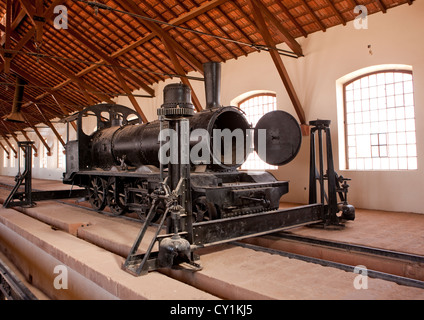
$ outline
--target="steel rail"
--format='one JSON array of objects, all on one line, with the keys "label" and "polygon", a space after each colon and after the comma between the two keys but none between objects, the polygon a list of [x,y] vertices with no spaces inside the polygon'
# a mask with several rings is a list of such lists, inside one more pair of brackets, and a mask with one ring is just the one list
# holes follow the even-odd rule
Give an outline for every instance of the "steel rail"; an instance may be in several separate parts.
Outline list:
[{"label": "steel rail", "polygon": [[419,263],[424,265],[424,256],[410,253],[402,252],[380,248],[350,243],[342,242],[331,240],[321,239],[303,236],[285,232],[277,233],[270,235],[273,237],[304,243],[322,246],[334,249],[341,249],[350,252],[365,254],[376,256],[401,260],[406,262]]},{"label": "steel rail", "polygon": [[15,273],[8,268],[4,262],[0,258],[0,300],[38,300],[34,294],[26,287],[16,275]]},{"label": "steel rail", "polygon": [[[358,266],[354,266],[332,261],[302,255],[269,248],[258,245],[255,245],[247,243],[235,242],[231,242],[230,244],[258,251],[281,256],[293,259],[301,260],[306,262],[318,264],[324,266],[331,267],[343,270],[349,272],[354,272]],[[367,275],[371,278],[375,278],[397,283],[397,284],[402,285],[424,289],[424,281],[409,278],[391,274],[373,270],[367,269]]]}]

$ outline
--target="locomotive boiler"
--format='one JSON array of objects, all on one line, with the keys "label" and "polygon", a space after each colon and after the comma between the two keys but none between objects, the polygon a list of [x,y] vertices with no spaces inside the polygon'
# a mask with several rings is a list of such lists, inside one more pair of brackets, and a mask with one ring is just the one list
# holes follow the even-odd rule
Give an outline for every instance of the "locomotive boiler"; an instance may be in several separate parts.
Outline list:
[{"label": "locomotive boiler", "polygon": [[[195,249],[232,240],[279,231],[290,227],[315,223],[338,224],[341,219],[353,219],[353,207],[347,204],[346,194],[348,185],[338,183],[346,180],[336,175],[333,168],[328,122],[316,121],[312,132],[318,131],[321,140],[323,130],[327,133],[327,173],[316,173],[314,145],[311,140],[310,204],[290,209],[279,209],[280,198],[288,192],[289,181],[278,181],[271,173],[264,171],[244,171],[238,169],[251,151],[255,150],[263,160],[272,165],[283,165],[294,159],[299,151],[302,139],[300,127],[294,117],[281,110],[271,112],[263,116],[253,128],[241,110],[232,106],[220,106],[220,64],[207,62],[204,66],[205,75],[206,109],[199,112],[194,111],[189,87],[179,83],[167,85],[164,89],[164,102],[158,110],[158,120],[144,123],[135,111],[120,105],[101,104],[88,107],[67,120],[77,122],[77,139],[66,144],[66,171],[63,179],[64,183],[86,187],[87,198],[94,209],[101,211],[107,206],[113,215],[120,215],[130,212],[136,213],[144,222],[124,265],[124,269],[136,275],[144,274],[159,267],[170,267],[182,261],[188,262],[193,268],[199,268]],[[146,252],[140,255],[137,251],[151,222],[157,222],[157,228]],[[90,115],[95,117],[96,129],[93,134],[86,134],[83,129],[83,119]],[[322,144],[320,140],[319,160],[322,165]],[[316,195],[318,181],[320,188],[320,203]],[[338,193],[343,203],[335,202]],[[328,188],[324,189],[324,180],[328,180]],[[342,216],[335,215],[342,210]]]}]

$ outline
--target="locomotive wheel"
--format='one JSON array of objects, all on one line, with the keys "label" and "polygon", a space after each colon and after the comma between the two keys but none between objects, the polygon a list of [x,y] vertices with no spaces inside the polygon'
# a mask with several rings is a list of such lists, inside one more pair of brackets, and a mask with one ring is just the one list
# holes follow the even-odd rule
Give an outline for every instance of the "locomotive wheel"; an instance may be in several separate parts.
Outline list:
[{"label": "locomotive wheel", "polygon": [[218,214],[215,205],[207,200],[205,196],[199,196],[194,202],[195,208],[194,213],[196,217],[196,222],[206,221],[211,220],[217,219],[218,218]]},{"label": "locomotive wheel", "polygon": [[102,178],[98,177],[94,177],[90,179],[89,186],[87,187],[88,191],[89,199],[88,197],[89,202],[94,209],[98,211],[102,211],[105,208],[106,204],[105,193],[106,185],[105,187],[105,182]]},{"label": "locomotive wheel", "polygon": [[111,178],[108,183],[107,188],[106,202],[110,209],[112,214],[116,216],[125,214],[127,212],[127,208],[125,205],[125,195],[122,191],[118,186],[118,190],[116,190],[117,186],[116,180],[115,178]]}]

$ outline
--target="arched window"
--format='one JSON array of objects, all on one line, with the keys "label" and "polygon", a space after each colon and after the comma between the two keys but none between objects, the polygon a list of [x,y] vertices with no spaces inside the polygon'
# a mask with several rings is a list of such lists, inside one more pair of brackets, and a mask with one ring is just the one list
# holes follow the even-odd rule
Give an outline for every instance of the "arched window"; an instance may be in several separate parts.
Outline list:
[{"label": "arched window", "polygon": [[[272,93],[260,93],[249,96],[238,103],[238,107],[245,112],[247,120],[252,124],[252,127],[254,127],[258,121],[265,113],[276,110],[276,95]],[[269,165],[260,159],[256,152],[252,152],[249,156],[245,163],[241,167],[241,169],[246,170],[257,170],[274,169],[278,168],[275,166]]]},{"label": "arched window", "polygon": [[412,170],[417,169],[417,161],[413,82],[412,71],[385,70],[379,72],[369,73],[356,78],[344,84],[343,88],[344,96],[344,111],[346,158],[346,168],[353,170]]}]

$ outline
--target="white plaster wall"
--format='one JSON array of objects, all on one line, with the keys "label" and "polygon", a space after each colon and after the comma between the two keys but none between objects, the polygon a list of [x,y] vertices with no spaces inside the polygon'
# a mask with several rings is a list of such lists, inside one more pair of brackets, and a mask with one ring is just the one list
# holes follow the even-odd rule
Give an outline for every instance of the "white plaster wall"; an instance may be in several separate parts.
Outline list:
[{"label": "white plaster wall", "polygon": [[[422,39],[424,27],[424,1],[416,0],[412,6],[404,5],[388,10],[386,14],[380,13],[368,16],[368,29],[356,30],[351,21],[345,26],[340,26],[296,39],[302,46],[305,57],[297,59],[282,57],[305,112],[307,121],[319,118],[332,120],[331,126],[334,157],[336,170],[344,176],[352,178],[349,199],[356,207],[397,211],[404,211],[424,213],[423,183],[424,179],[424,90],[424,44]],[[380,64],[403,64],[412,66],[414,80],[418,165],[418,170],[408,171],[339,171],[339,143],[336,80],[356,70]],[[221,101],[223,105],[229,105],[232,100],[244,93],[254,90],[268,90],[276,92],[278,108],[296,115],[282,82],[268,53],[263,52],[251,54],[222,64],[222,88]],[[301,149],[295,160],[273,172],[279,180],[290,180],[290,190],[288,195],[284,196],[284,200],[301,203],[307,203],[308,195],[309,138],[304,136]],[[165,85],[179,80],[173,79],[153,85],[157,96],[153,99],[143,98],[136,98],[149,121],[157,119],[156,110],[163,102],[162,92]],[[62,173],[55,169],[40,169],[36,162],[33,177],[60,179]],[[203,104],[205,100],[203,82],[191,81],[194,91]],[[117,103],[132,107],[126,96],[115,99]],[[5,170],[1,164],[1,174],[10,174],[10,170]],[[370,44],[373,54],[369,54],[368,45]],[[133,93],[145,94],[142,90]],[[49,132],[49,137],[54,140],[54,136]],[[199,76],[198,72],[189,75]],[[53,158],[57,153],[53,150]]]},{"label": "white plaster wall", "polygon": [[[45,150],[37,135],[33,131],[29,129],[27,134],[37,149],[38,155],[33,158],[34,166],[33,164],[32,175],[34,178],[55,180],[61,180],[64,169],[59,168],[57,167],[58,161],[58,146],[59,142],[53,133],[50,128],[44,127],[37,129],[43,137],[47,138],[47,143],[50,147],[51,155],[47,157],[47,168],[40,168],[40,154],[42,150]],[[14,176],[18,173],[18,164],[17,166],[18,159],[15,159],[15,167],[10,167],[10,158],[8,161],[8,166],[4,167],[4,161],[3,152],[0,150],[0,171],[1,175]],[[52,121],[55,127],[66,143],[66,125],[59,123],[55,123],[57,119]],[[70,126],[70,140],[75,139],[76,134],[74,129]],[[17,135],[19,141],[24,141],[27,139],[21,134]],[[13,143],[16,150],[18,149],[16,142],[12,139],[8,140]],[[15,156],[14,155],[13,151],[9,151],[11,157]],[[2,140],[2,144],[6,146],[6,143]],[[21,168],[23,168],[23,164],[21,164]]]}]

